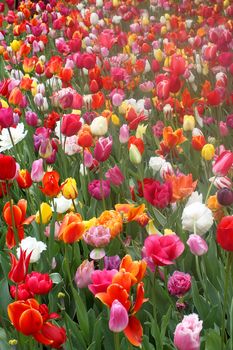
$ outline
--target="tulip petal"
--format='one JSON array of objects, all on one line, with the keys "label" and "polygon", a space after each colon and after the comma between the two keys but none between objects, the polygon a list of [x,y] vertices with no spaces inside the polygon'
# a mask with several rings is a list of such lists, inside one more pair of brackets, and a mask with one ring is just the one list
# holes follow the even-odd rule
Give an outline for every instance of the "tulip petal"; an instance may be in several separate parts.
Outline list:
[{"label": "tulip petal", "polygon": [[124,333],[127,338],[132,345],[136,346],[140,346],[142,341],[143,330],[140,322],[136,317],[132,316],[129,318],[129,322],[127,327],[125,328]]},{"label": "tulip petal", "polygon": [[22,313],[28,309],[29,309],[29,306],[24,302],[20,301],[16,301],[8,305],[8,315],[11,322],[18,331],[20,330],[20,328],[19,321],[22,314]]},{"label": "tulip petal", "polygon": [[31,335],[39,331],[41,328],[43,324],[43,319],[39,311],[38,311],[34,309],[29,309],[25,311],[24,311],[21,316],[19,320],[19,324],[20,330],[23,334],[27,335]]}]

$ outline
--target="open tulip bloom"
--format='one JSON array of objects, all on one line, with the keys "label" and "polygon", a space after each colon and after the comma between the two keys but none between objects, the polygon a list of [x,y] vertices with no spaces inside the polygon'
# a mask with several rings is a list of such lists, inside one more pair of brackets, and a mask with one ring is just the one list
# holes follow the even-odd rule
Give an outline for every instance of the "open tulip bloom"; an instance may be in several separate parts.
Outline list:
[{"label": "open tulip bloom", "polygon": [[231,297],[233,293],[233,73],[233,5],[231,0],[184,0],[180,1],[170,0],[84,0],[8,0],[0,2],[0,215],[0,348],[5,350],[74,349],[119,350],[123,349],[232,350],[233,307]]}]

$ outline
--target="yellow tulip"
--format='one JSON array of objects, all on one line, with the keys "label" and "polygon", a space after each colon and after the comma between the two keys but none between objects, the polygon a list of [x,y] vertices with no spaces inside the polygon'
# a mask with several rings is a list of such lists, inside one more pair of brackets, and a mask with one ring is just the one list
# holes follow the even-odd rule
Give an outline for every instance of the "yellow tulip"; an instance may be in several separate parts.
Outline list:
[{"label": "yellow tulip", "polygon": [[67,178],[65,182],[63,183],[62,188],[62,192],[63,196],[67,199],[75,199],[78,195],[78,193],[76,181],[74,178]]},{"label": "yellow tulip", "polygon": [[52,216],[52,210],[49,204],[45,202],[42,202],[40,206],[40,211],[37,212],[36,215],[35,221],[39,224],[41,223],[45,225],[46,224],[49,222]]},{"label": "yellow tulip", "polygon": [[194,116],[190,115],[185,115],[183,121],[183,130],[186,131],[192,131],[194,129],[195,125],[195,120]]},{"label": "yellow tulip", "polygon": [[211,144],[206,144],[202,149],[201,154],[204,159],[208,161],[212,160],[212,157],[213,159],[215,153],[215,149],[213,145]]}]

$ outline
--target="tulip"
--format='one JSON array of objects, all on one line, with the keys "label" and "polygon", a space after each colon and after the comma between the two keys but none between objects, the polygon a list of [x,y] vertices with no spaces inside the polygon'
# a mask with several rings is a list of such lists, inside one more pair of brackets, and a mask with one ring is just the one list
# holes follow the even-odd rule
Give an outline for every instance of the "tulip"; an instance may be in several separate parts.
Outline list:
[{"label": "tulip", "polygon": [[16,180],[20,188],[24,189],[28,188],[32,185],[32,181],[30,173],[25,169],[23,169],[19,171],[17,175]]},{"label": "tulip", "polygon": [[224,216],[218,225],[217,228],[217,241],[220,246],[225,250],[228,251],[233,252],[233,216]]},{"label": "tulip", "polygon": [[16,173],[16,163],[15,159],[11,156],[4,155],[0,154],[0,180],[6,181],[7,180],[11,180],[15,177]]},{"label": "tulip", "polygon": [[49,319],[53,318],[57,318],[60,316],[54,313],[50,315],[47,307],[44,303],[40,305],[35,299],[29,299],[25,301],[23,300],[16,301],[8,305],[8,315],[11,322],[17,330],[27,336],[33,336],[35,340],[47,346],[48,345],[54,348],[61,348],[62,344],[66,341],[66,333],[64,328],[55,325],[48,321]]},{"label": "tulip", "polygon": [[177,349],[180,350],[199,350],[200,348],[200,333],[202,329],[202,321],[199,321],[198,316],[197,314],[191,314],[184,317],[182,321],[182,322],[177,325],[175,330],[174,337],[174,343]]},{"label": "tulip", "polygon": [[81,214],[75,214],[71,212],[65,215],[59,230],[58,235],[59,240],[63,240],[66,243],[71,243],[69,244],[76,242],[80,240],[84,232],[85,228],[85,226],[80,215]]},{"label": "tulip", "polygon": [[221,188],[217,193],[217,199],[219,204],[225,206],[229,206],[233,204],[233,191],[231,189],[227,188]]},{"label": "tulip", "polygon": [[45,225],[49,222],[52,216],[52,211],[51,206],[47,203],[44,202],[40,204],[40,209],[36,214],[35,221],[39,224],[41,223]]},{"label": "tulip", "polygon": [[110,309],[109,329],[113,332],[115,332],[117,333],[122,331],[127,327],[129,320],[128,312],[127,311],[123,305],[116,299],[117,300],[114,300]]},{"label": "tulip", "polygon": [[8,275],[9,279],[15,283],[21,283],[24,281],[28,271],[29,263],[32,252],[30,252],[27,256],[27,252],[26,251],[22,251],[22,248],[20,248],[20,257],[18,261],[17,260],[15,256],[11,253],[10,252],[11,264],[11,269]]},{"label": "tulip", "polygon": [[191,115],[186,115],[184,116],[183,125],[183,130],[186,131],[192,131],[194,129],[195,125],[195,118]]},{"label": "tulip", "polygon": [[108,130],[108,123],[106,118],[102,116],[98,116],[100,117],[96,117],[92,122],[90,126],[91,132],[94,135],[98,136],[102,136],[106,134]]},{"label": "tulip", "polygon": [[26,276],[25,282],[26,286],[32,294],[40,295],[43,294],[48,294],[49,292],[52,288],[53,283],[51,279],[48,274],[44,274],[37,272],[32,272]]},{"label": "tulip", "polygon": [[122,184],[124,182],[125,178],[118,166],[114,166],[114,167],[109,169],[105,174],[106,177],[113,185],[118,186]]},{"label": "tulip", "polygon": [[14,123],[14,119],[13,112],[12,108],[1,108],[0,111],[0,126],[3,128],[7,128],[12,127]]},{"label": "tulip", "polygon": [[117,255],[113,256],[105,256],[104,259],[104,268],[107,270],[111,270],[113,269],[118,270],[120,265],[121,260],[119,256]]},{"label": "tulip", "polygon": [[219,126],[219,131],[221,136],[223,137],[228,135],[229,133],[229,131],[226,123],[222,121],[220,121]]},{"label": "tulip", "polygon": [[77,134],[80,129],[82,125],[82,123],[79,116],[75,114],[68,114],[63,116],[61,126],[61,131],[64,136],[69,137]]},{"label": "tulip", "polygon": [[111,236],[109,228],[104,228],[106,227],[99,225],[101,226],[94,226],[87,230],[83,236],[84,241],[88,244],[98,248],[99,247],[103,247],[107,245],[110,242]]},{"label": "tulip", "polygon": [[94,155],[95,159],[99,162],[103,162],[106,161],[109,157],[111,153],[112,149],[112,138],[110,137],[105,137],[107,138],[101,137],[100,137],[98,141],[96,143],[94,151]]},{"label": "tulip", "polygon": [[202,203],[198,201],[193,201],[195,202],[187,203],[187,204],[184,209],[182,215],[182,225],[183,229],[188,231],[191,232],[197,232],[197,234],[202,235],[206,233],[209,230],[213,223],[213,216],[211,211],[207,206]]},{"label": "tulip", "polygon": [[216,160],[213,166],[213,172],[215,176],[226,176],[233,164],[233,152],[229,151],[226,150],[221,153]]},{"label": "tulip", "polygon": [[67,199],[75,199],[78,195],[78,193],[76,181],[74,178],[68,178],[62,185],[62,192],[63,196]]},{"label": "tulip", "polygon": [[32,164],[31,177],[33,182],[41,182],[43,178],[44,174],[43,163],[43,159],[39,158],[41,159],[35,160]]},{"label": "tulip", "polygon": [[60,185],[59,187],[59,183],[60,175],[55,171],[49,171],[45,173],[42,180],[43,187],[40,187],[40,190],[46,195],[50,197],[55,197],[57,196],[61,189]]},{"label": "tulip", "polygon": [[89,290],[95,295],[98,293],[106,292],[108,287],[112,282],[114,275],[119,271],[112,269],[113,270],[108,270],[102,269],[104,270],[96,270],[92,273],[91,277],[91,281],[92,283],[88,285]]},{"label": "tulip", "polygon": [[196,234],[191,234],[189,237],[188,241],[187,239],[187,245],[189,246],[191,253],[195,255],[200,256],[204,254],[208,251],[208,246],[206,242],[203,238]]},{"label": "tulip", "polygon": [[206,160],[209,161],[213,159],[215,153],[215,149],[213,145],[211,144],[205,144],[202,149],[201,152],[202,157]]},{"label": "tulip", "polygon": [[212,177],[208,180],[211,182],[213,182],[214,186],[215,186],[219,189],[226,188],[231,188],[232,186],[232,181],[227,177],[226,176],[222,177],[214,176],[216,177]]},{"label": "tulip", "polygon": [[20,246],[21,247],[17,248],[17,255],[20,259],[21,251],[26,251],[26,256],[30,255],[30,263],[34,263],[40,260],[41,253],[47,249],[47,247],[45,243],[41,241],[37,241],[36,238],[29,236],[21,240]]},{"label": "tulip", "polygon": [[140,164],[142,160],[142,156],[136,145],[132,144],[131,143],[129,151],[129,155],[130,161],[134,164]]},{"label": "tulip", "polygon": [[93,259],[90,263],[88,260],[84,260],[80,266],[78,268],[76,272],[74,280],[78,288],[86,288],[92,281],[91,276],[94,271],[94,263]]},{"label": "tulip", "polygon": [[27,111],[25,115],[25,119],[27,124],[30,126],[36,127],[38,123],[38,116],[35,112],[29,111]]},{"label": "tulip", "polygon": [[176,271],[169,277],[168,281],[168,285],[167,285],[169,293],[179,298],[183,297],[190,289],[191,287],[191,278],[190,274],[181,272],[180,271]]},{"label": "tulip", "polygon": [[110,194],[110,184],[108,180],[94,180],[88,184],[88,191],[92,197],[98,200],[102,200],[103,198],[107,198]]},{"label": "tulip", "polygon": [[156,266],[164,266],[173,264],[175,259],[176,259],[183,253],[184,249],[184,245],[178,236],[174,234],[164,236],[160,236],[157,234],[147,237],[144,243],[143,251],[143,255],[148,262],[152,263]]},{"label": "tulip", "polygon": [[123,124],[120,129],[119,136],[119,140],[121,144],[127,143],[129,138],[129,128],[127,124]]}]

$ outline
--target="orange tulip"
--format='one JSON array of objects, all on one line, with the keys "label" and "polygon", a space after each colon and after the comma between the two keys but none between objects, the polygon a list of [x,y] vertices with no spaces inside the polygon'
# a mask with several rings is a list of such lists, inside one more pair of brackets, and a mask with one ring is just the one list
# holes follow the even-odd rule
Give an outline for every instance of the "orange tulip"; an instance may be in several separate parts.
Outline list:
[{"label": "orange tulip", "polygon": [[171,202],[175,202],[184,199],[192,194],[192,193],[195,189],[197,184],[197,180],[193,182],[192,175],[193,174],[188,174],[190,175],[183,175],[177,176],[173,175],[169,175],[166,177],[166,181],[170,182],[172,185],[172,198]]},{"label": "orange tulip", "polygon": [[110,229],[110,233],[113,239],[115,237],[122,231],[123,227],[123,221],[121,215],[121,214],[116,211],[112,210],[108,210],[110,211],[105,211],[101,214],[97,220],[98,224],[108,228]]},{"label": "orange tulip", "polygon": [[124,221],[129,222],[133,221],[137,221],[144,212],[145,210],[145,204],[142,204],[138,206],[134,206],[133,204],[127,204],[123,203],[125,204],[116,204],[115,207],[116,211],[121,213],[123,216]]},{"label": "orange tulip", "polygon": [[171,126],[170,126],[163,128],[163,137],[165,145],[169,147],[171,149],[181,144],[186,141],[186,138],[184,137],[182,129],[178,129],[174,131],[173,130]]},{"label": "orange tulip", "polygon": [[58,238],[66,243],[73,243],[79,240],[82,236],[85,230],[85,226],[82,220],[82,218],[80,214],[75,214],[71,212],[71,213],[66,214],[63,220],[58,233]]},{"label": "orange tulip", "polygon": [[[5,221],[8,226],[8,228],[6,238],[6,242],[9,249],[10,249],[15,246],[16,242],[15,240],[13,226],[13,221],[16,231],[17,231],[18,239],[20,242],[24,237],[24,229],[23,225],[27,225],[31,223],[34,219],[35,217],[34,215],[27,218],[25,218],[26,214],[27,205],[27,201],[23,199],[19,200],[17,205],[13,205],[11,210],[10,201],[6,203],[3,209],[3,216]],[[13,211],[13,216],[12,218],[12,214],[11,211]]]},{"label": "orange tulip", "polygon": [[145,274],[147,265],[146,261],[143,260],[139,261],[133,261],[130,255],[125,255],[121,262],[119,270],[121,271],[122,269],[130,273],[132,281],[136,281],[132,284],[138,283],[142,280]]}]

